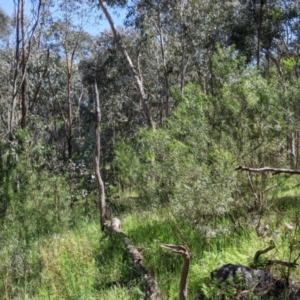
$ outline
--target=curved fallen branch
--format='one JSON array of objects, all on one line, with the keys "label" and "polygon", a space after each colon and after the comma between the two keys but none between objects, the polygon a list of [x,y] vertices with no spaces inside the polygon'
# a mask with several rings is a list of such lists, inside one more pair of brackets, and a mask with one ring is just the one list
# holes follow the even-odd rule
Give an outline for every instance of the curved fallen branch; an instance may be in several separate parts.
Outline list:
[{"label": "curved fallen branch", "polygon": [[298,263],[294,262],[289,262],[278,260],[268,260],[267,263],[268,266],[275,265],[279,265],[290,268],[296,268],[300,265]]},{"label": "curved fallen branch", "polygon": [[161,300],[159,288],[156,281],[154,277],[144,264],[144,260],[142,255],[138,249],[138,248],[134,246],[129,238],[121,229],[121,221],[117,218],[113,218],[110,224],[106,223],[105,228],[108,232],[116,234],[123,236],[127,251],[136,267],[140,272],[143,276],[147,287],[147,295],[150,300]]},{"label": "curved fallen branch", "polygon": [[272,250],[276,247],[273,241],[272,240],[272,244],[268,247],[264,249],[260,250],[259,250],[256,252],[254,257],[253,262],[254,267],[257,267],[259,256],[260,258],[260,255],[264,254]]},{"label": "curved fallen branch", "polygon": [[300,170],[289,169],[281,168],[266,167],[260,168],[252,168],[243,166],[239,166],[235,168],[235,171],[241,170],[242,171],[247,171],[257,173],[267,172],[271,172],[273,176],[281,173],[297,175],[300,175]]},{"label": "curved fallen branch", "polygon": [[[280,260],[267,260],[265,264],[267,266],[276,265],[280,265],[285,267],[294,268],[298,267],[299,266],[297,262],[300,256],[298,256],[293,262],[289,262]],[[257,268],[258,262],[260,255],[264,254],[272,250],[276,247],[273,241],[272,241],[271,245],[265,249],[259,250],[256,252],[253,260],[253,265],[250,265],[250,267]]]}]

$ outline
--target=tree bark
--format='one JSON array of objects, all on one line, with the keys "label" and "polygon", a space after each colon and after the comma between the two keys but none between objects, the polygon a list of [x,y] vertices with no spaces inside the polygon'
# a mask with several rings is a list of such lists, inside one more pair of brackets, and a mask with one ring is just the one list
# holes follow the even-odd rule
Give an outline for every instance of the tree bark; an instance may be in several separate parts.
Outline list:
[{"label": "tree bark", "polygon": [[10,111],[9,115],[8,126],[8,130],[11,136],[13,134],[15,119],[15,110],[17,99],[17,90],[18,92],[17,84],[17,80],[19,72],[20,60],[20,54],[19,56],[20,48],[20,9],[21,11],[20,5],[20,1],[17,2],[16,13],[16,37],[15,58],[15,67],[13,81],[13,85],[12,98]]},{"label": "tree bark", "polygon": [[68,66],[67,75],[67,94],[68,112],[68,120],[66,124],[66,133],[68,148],[68,157],[69,161],[72,160],[73,153],[72,148],[72,134],[73,136],[72,127],[72,111],[71,92],[71,86],[70,88],[71,82],[71,72]]},{"label": "tree bark", "polygon": [[[25,0],[21,0],[21,28],[22,48],[22,58],[21,62],[22,70],[22,74],[25,74],[26,70],[26,51],[25,30]],[[21,106],[22,110],[21,119],[21,128],[25,128],[26,126],[27,105],[26,104],[26,97],[27,83],[26,76],[24,76],[24,79],[22,83],[21,90]]]},{"label": "tree bark", "polygon": [[[163,70],[165,82],[165,89],[164,87],[165,93],[165,103],[161,103],[163,104],[161,108],[162,111],[161,114],[165,116],[165,118],[168,118],[169,114],[169,100],[170,96],[169,77],[166,62],[165,52],[164,39],[161,22],[161,14],[159,9],[159,7],[157,11],[158,27],[158,32],[160,44],[163,67]],[[163,112],[164,110],[165,112],[164,114]]]},{"label": "tree bark", "polygon": [[260,64],[260,60],[261,44],[262,30],[263,14],[263,10],[264,0],[260,0],[259,18],[259,22],[258,26],[257,35],[258,42],[257,49],[257,66],[261,65]]},{"label": "tree bark", "polygon": [[66,135],[68,147],[68,157],[69,161],[72,160],[73,154],[73,148],[72,144],[73,136],[73,118],[72,109],[71,88],[71,81],[73,72],[72,72],[74,56],[78,46],[78,39],[77,41],[71,55],[70,62],[69,61],[67,46],[65,46],[65,55],[67,70],[66,69],[67,75],[67,94],[68,114],[68,119],[66,125]]},{"label": "tree bark", "polygon": [[181,75],[180,82],[180,88],[181,94],[183,97],[184,93],[185,77],[185,76],[187,64],[186,55],[186,40],[185,35],[186,37],[186,32],[185,15],[184,16],[185,8],[185,1],[182,1],[181,4],[181,9],[180,13],[181,17],[181,35],[180,39],[181,45],[181,66],[180,71]]},{"label": "tree bark", "polygon": [[147,124],[150,128],[154,127],[151,110],[150,109],[148,101],[148,97],[144,89],[143,83],[142,82],[140,76],[136,70],[135,66],[134,66],[130,56],[129,55],[121,37],[119,33],[116,29],[115,25],[109,12],[105,1],[99,0],[99,5],[103,11],[109,23],[114,36],[114,40],[117,46],[117,47],[125,57],[131,70],[137,87],[140,95],[142,106],[143,113],[145,117]]},{"label": "tree bark", "polygon": [[101,175],[99,166],[100,162],[100,157],[101,145],[100,134],[101,114],[100,103],[98,90],[97,86],[97,82],[95,80],[94,84],[95,102],[95,112],[96,116],[95,121],[95,134],[96,138],[95,149],[94,160],[95,174],[98,186],[99,193],[98,197],[99,197],[98,203],[100,216],[100,221],[101,229],[103,230],[105,229],[106,213],[105,187]]},{"label": "tree bark", "polygon": [[294,132],[290,132],[287,136],[287,147],[290,163],[290,168],[294,169],[297,168],[298,158],[298,152],[299,136],[299,132],[297,131],[292,131]]}]

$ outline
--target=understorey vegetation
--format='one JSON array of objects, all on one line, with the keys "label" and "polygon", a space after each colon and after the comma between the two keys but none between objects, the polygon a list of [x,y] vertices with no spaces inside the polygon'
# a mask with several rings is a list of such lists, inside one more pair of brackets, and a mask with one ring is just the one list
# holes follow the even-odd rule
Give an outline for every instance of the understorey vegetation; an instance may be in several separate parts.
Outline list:
[{"label": "understorey vegetation", "polygon": [[[35,1],[15,0],[13,14],[9,17],[0,6],[0,293],[2,299],[75,299],[127,300],[153,299],[300,299],[300,172],[299,49],[300,7],[298,1],[136,1]],[[124,26],[118,28],[112,9],[124,16]],[[108,19],[109,29],[100,29],[99,16]],[[99,26],[98,35],[93,35],[88,31]]]}]

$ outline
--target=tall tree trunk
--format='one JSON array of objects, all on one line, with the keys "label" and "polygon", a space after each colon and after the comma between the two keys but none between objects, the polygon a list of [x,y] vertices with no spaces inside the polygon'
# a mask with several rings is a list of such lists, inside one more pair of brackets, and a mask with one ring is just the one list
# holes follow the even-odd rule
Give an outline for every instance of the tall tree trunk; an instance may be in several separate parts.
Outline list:
[{"label": "tall tree trunk", "polygon": [[260,64],[260,61],[261,45],[262,30],[263,14],[263,10],[264,0],[260,0],[260,4],[258,25],[257,36],[258,41],[257,48],[257,66],[261,65]]},{"label": "tall tree trunk", "polygon": [[13,136],[13,132],[15,123],[15,110],[17,99],[17,80],[19,72],[20,60],[20,54],[19,56],[20,48],[20,9],[21,11],[20,5],[20,1],[18,1],[16,5],[16,36],[15,57],[15,64],[14,69],[13,84],[12,98],[10,110],[9,114],[8,127],[8,132]]},{"label": "tall tree trunk", "polygon": [[296,168],[296,160],[297,154],[296,147],[297,141],[296,143],[297,137],[297,132],[291,132],[287,137],[287,142],[288,152],[290,163],[290,168],[292,169]]},{"label": "tall tree trunk", "polygon": [[[164,90],[165,94],[165,103],[161,103],[164,105],[161,107],[162,113],[160,113],[166,117],[164,118],[168,118],[169,114],[169,98],[170,98],[168,70],[167,69],[165,53],[164,38],[162,30],[161,19],[159,7],[157,12],[158,26],[158,32],[160,43],[161,52],[163,67],[164,78],[165,82],[165,86]],[[162,112],[165,111],[165,114]]]},{"label": "tall tree trunk", "polygon": [[95,174],[98,186],[99,194],[99,198],[98,202],[100,215],[100,222],[101,228],[103,231],[105,227],[106,215],[106,209],[105,188],[104,183],[102,179],[99,166],[100,162],[101,140],[100,130],[101,118],[101,113],[99,95],[97,86],[97,82],[95,80],[94,84],[95,104],[95,112],[96,116],[95,121],[95,134],[96,138],[95,149],[94,160]]},{"label": "tall tree trunk", "polygon": [[[13,79],[12,88],[12,98],[10,110],[8,116],[8,130],[9,134],[13,137],[14,133],[15,121],[15,112],[17,101],[17,96],[21,88],[22,96],[22,112],[21,127],[22,125],[24,116],[24,125],[25,127],[26,114],[27,110],[26,105],[26,82],[23,84],[25,80],[26,72],[27,65],[31,50],[31,41],[34,34],[39,23],[40,12],[41,6],[41,0],[38,1],[38,4],[35,23],[33,25],[31,29],[31,33],[28,39],[28,43],[26,45],[25,29],[24,8],[25,4],[25,0],[18,0],[16,3],[16,35],[15,58],[15,62]],[[20,57],[20,45],[22,41],[22,57]],[[20,40],[20,30],[22,35]],[[20,74],[20,68],[21,70],[21,77]]]},{"label": "tall tree trunk", "polygon": [[184,92],[185,78],[186,69],[187,65],[186,56],[186,46],[185,37],[186,33],[185,16],[184,14],[185,10],[185,0],[182,0],[181,3],[181,9],[180,13],[181,17],[181,38],[180,36],[181,44],[181,52],[182,50],[181,59],[181,65],[180,72],[181,70],[180,87],[181,94],[183,97]]},{"label": "tall tree trunk", "polygon": [[[21,62],[22,70],[22,74],[26,74],[26,50],[25,29],[25,0],[21,0],[21,26],[22,46],[22,57]],[[21,128],[25,128],[26,124],[27,107],[26,102],[26,97],[27,83],[26,76],[24,76],[24,79],[22,83],[21,90],[21,106],[22,110],[21,119]]]},{"label": "tall tree trunk", "polygon": [[68,67],[67,74],[67,94],[68,112],[68,118],[67,122],[66,131],[68,151],[68,159],[71,160],[72,160],[73,153],[72,148],[72,134],[73,136],[72,127],[72,105],[70,91],[71,93],[71,86],[70,88],[71,80],[71,72]]},{"label": "tall tree trunk", "polygon": [[140,95],[141,99],[143,113],[145,117],[148,126],[152,128],[154,127],[151,110],[150,109],[148,101],[148,97],[144,89],[144,87],[140,76],[136,70],[124,44],[120,34],[119,33],[116,29],[115,25],[109,12],[105,1],[99,0],[99,5],[103,11],[109,23],[114,36],[114,40],[118,48],[125,57],[131,70],[133,74],[134,79]]},{"label": "tall tree trunk", "polygon": [[66,134],[68,150],[68,159],[72,161],[73,153],[73,148],[72,144],[73,136],[73,115],[72,110],[73,104],[72,106],[71,91],[71,81],[73,73],[73,65],[74,57],[79,43],[78,39],[72,51],[70,60],[69,62],[69,57],[68,53],[67,46],[65,46],[65,55],[67,70],[67,93],[68,114],[68,118],[65,125],[66,129]]}]

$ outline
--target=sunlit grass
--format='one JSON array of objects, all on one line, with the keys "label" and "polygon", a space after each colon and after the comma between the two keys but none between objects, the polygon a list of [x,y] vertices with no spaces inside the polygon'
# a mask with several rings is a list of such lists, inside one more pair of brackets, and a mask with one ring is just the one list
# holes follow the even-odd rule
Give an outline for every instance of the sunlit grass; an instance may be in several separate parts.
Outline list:
[{"label": "sunlit grass", "polygon": [[94,288],[94,284],[98,271],[96,262],[94,252],[100,237],[99,227],[95,224],[91,224],[80,229],[65,232],[64,234],[53,236],[40,245],[40,253],[42,265],[42,270],[40,275],[41,281],[41,286],[38,293],[40,299],[47,299],[47,297],[53,299],[92,299],[95,293]]},{"label": "sunlit grass", "polygon": [[[121,215],[122,229],[131,239],[133,243],[142,252],[145,266],[155,275],[162,294],[166,299],[178,299],[178,287],[183,261],[181,257],[161,248],[160,243],[184,245],[191,255],[191,263],[189,277],[189,299],[195,299],[201,290],[213,299],[215,288],[211,285],[210,274],[215,268],[224,263],[228,263],[248,265],[252,262],[256,251],[268,247],[272,241],[277,245],[275,249],[263,255],[264,259],[275,259],[288,261],[290,256],[290,249],[293,249],[290,260],[292,261],[299,254],[297,215],[297,209],[289,210],[293,213],[279,215],[266,213],[260,222],[268,226],[269,230],[264,238],[257,236],[254,224],[250,225],[245,222],[242,230],[236,230],[232,223],[226,216],[212,220],[208,219],[206,224],[202,223],[196,226],[175,216],[170,208],[148,210]],[[27,279],[27,283],[22,285],[22,290],[15,290],[14,294],[30,299],[113,299],[142,299],[145,295],[145,284],[141,275],[135,268],[129,256],[126,252],[123,238],[101,232],[97,221],[87,220],[80,222],[72,229],[59,234],[54,234],[40,239],[38,243],[33,243],[28,251],[27,261],[32,273]],[[284,268],[272,267],[271,271],[277,276],[281,276]],[[296,281],[300,274],[299,270],[292,270],[292,282]],[[2,249],[3,259],[9,254]],[[2,285],[7,280],[3,274]],[[205,230],[201,230],[201,225],[206,226]]]}]

